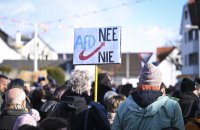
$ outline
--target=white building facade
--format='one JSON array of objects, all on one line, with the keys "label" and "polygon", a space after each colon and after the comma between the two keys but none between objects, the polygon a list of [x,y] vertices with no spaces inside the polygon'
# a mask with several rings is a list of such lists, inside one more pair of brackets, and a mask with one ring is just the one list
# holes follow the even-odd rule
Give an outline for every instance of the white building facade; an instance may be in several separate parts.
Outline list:
[{"label": "white building facade", "polygon": [[194,3],[187,3],[183,8],[181,24],[181,28],[180,33],[182,36],[181,48],[182,62],[182,74],[185,75],[191,76],[193,78],[198,78],[199,74],[199,53],[199,44],[198,39],[199,41],[198,34],[198,30],[196,29],[190,29],[186,27],[189,25],[195,25],[194,12]]},{"label": "white building facade", "polygon": [[0,38],[0,63],[2,63],[2,61],[6,59],[9,60],[18,60],[23,58],[23,56],[18,53],[14,50],[12,49]]},{"label": "white building facade", "polygon": [[181,57],[180,52],[178,48],[174,48],[165,59],[161,61],[158,65],[158,67],[162,74],[162,80],[164,84],[168,87],[171,85],[174,86],[177,82],[178,80],[177,78],[180,74],[181,76],[181,70],[180,70],[182,62],[181,64]]},{"label": "white building facade", "polygon": [[32,39],[27,43],[19,50],[22,55],[28,59],[29,59],[33,60],[36,54],[37,54],[38,60],[58,60],[58,53],[53,50],[49,45],[45,43],[39,38],[36,39],[36,42],[34,38]]}]

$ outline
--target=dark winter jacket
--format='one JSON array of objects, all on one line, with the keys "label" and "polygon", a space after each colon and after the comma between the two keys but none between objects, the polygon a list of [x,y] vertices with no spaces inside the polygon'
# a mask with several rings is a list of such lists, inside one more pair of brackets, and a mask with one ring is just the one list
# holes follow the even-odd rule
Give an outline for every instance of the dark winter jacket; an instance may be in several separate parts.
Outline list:
[{"label": "dark winter jacket", "polygon": [[3,99],[1,91],[0,94],[0,114],[1,116],[1,111],[3,103]]},{"label": "dark winter jacket", "polygon": [[199,98],[192,92],[181,92],[179,95],[179,103],[182,110],[182,114],[184,119],[185,124],[190,118],[194,118],[195,117],[195,113],[199,111],[198,108],[199,102]]},{"label": "dark winter jacket", "polygon": [[98,115],[96,109],[87,105],[86,102],[85,98],[68,90],[63,95],[60,102],[55,106],[54,114],[53,112],[52,116],[60,117],[65,119],[68,120],[69,124],[70,124],[71,130],[109,130],[109,127],[107,128],[102,121]]},{"label": "dark winter jacket", "polygon": [[13,127],[18,116],[23,115],[21,114],[26,114],[28,113],[24,110],[20,109],[5,109],[1,111],[3,112],[2,113],[0,117],[0,130],[12,130],[12,126]]},{"label": "dark winter jacket", "polygon": [[100,122],[101,126],[105,126],[105,129],[109,127],[109,123],[107,115],[107,112],[104,106],[98,102],[95,102],[93,101],[91,96],[87,96],[89,95],[83,93],[81,96],[81,97],[85,97],[86,102],[87,106],[88,104],[91,110],[91,112],[94,112],[92,113],[96,115],[94,117],[96,118],[93,120],[97,120],[95,121]]},{"label": "dark winter jacket", "polygon": [[48,101],[44,102],[44,103],[40,109],[39,113],[40,111],[41,120],[45,119],[43,118],[51,117],[53,113],[55,110],[55,108],[58,103],[59,102],[55,101],[51,100],[53,101]]}]

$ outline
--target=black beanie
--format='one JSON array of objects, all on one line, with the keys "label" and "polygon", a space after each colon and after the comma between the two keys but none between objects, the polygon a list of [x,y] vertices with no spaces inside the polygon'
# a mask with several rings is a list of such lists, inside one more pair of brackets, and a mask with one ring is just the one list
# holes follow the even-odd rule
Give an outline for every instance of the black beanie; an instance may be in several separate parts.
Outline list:
[{"label": "black beanie", "polygon": [[195,90],[195,82],[188,78],[184,78],[181,83],[181,91],[184,92],[191,92]]}]

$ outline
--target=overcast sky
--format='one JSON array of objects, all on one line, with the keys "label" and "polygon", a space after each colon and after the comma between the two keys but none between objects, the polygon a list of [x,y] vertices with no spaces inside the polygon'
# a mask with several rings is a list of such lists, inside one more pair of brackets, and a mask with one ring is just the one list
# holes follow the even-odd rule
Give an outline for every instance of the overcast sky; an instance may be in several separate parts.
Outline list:
[{"label": "overcast sky", "polygon": [[179,39],[179,28],[181,23],[182,9],[187,0],[0,0],[0,27],[10,35],[14,37],[17,30],[20,31],[24,34],[32,34],[34,31],[34,24],[37,23],[40,25],[39,34],[48,44],[58,52],[66,52],[68,53],[73,52],[73,46],[74,28],[79,27],[83,28],[92,27],[121,26],[122,28],[122,52],[153,52],[155,56],[156,47],[167,45],[174,44],[177,39]]}]

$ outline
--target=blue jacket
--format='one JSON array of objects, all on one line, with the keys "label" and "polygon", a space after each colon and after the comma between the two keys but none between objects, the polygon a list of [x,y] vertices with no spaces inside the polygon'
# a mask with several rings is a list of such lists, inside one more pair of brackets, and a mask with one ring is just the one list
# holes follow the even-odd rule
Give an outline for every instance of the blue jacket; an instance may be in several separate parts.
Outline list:
[{"label": "blue jacket", "polygon": [[119,107],[116,114],[112,127],[112,130],[161,130],[162,128],[173,127],[179,128],[180,130],[184,130],[184,123],[182,115],[181,109],[177,101],[171,99],[167,96],[161,96],[155,101],[149,105],[147,107],[143,108],[136,104],[137,103],[133,100],[132,96],[129,96]]}]

